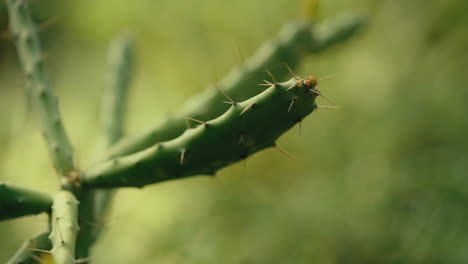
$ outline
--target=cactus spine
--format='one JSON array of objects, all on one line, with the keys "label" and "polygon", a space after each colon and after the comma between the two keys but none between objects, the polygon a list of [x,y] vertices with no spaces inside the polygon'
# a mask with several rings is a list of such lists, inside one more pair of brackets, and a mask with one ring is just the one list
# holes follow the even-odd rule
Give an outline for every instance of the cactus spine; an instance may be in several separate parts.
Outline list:
[{"label": "cactus spine", "polygon": [[8,262],[7,264],[35,264],[40,257],[39,256],[41,252],[38,252],[45,250],[44,254],[48,254],[47,252],[51,247],[50,241],[48,237],[50,232],[46,231],[37,235],[32,238],[25,241],[15,254]]}]

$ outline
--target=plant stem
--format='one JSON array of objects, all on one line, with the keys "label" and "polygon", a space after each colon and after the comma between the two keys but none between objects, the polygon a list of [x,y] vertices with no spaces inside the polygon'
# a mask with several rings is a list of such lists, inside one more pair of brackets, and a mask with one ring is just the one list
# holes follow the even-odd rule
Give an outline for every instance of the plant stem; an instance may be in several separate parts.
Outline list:
[{"label": "plant stem", "polygon": [[0,182],[0,220],[3,220],[27,215],[36,214],[44,212],[49,212],[52,204],[52,197],[48,194],[33,190],[22,187],[12,184],[8,183]]},{"label": "plant stem", "polygon": [[[306,80],[293,79],[284,83],[277,83],[261,93],[245,101],[232,105],[230,109],[215,119],[207,121],[197,127],[188,130],[182,135],[172,140],[157,144],[141,152],[99,163],[84,172],[83,186],[87,188],[140,187],[150,184],[180,178],[201,175],[212,175],[221,168],[243,159],[256,152],[266,148],[275,146],[276,139],[302,120],[316,108],[315,98],[321,93],[312,86],[308,86]],[[295,103],[291,109],[291,103],[293,99]]]},{"label": "plant stem", "polygon": [[27,87],[38,117],[40,126],[55,167],[63,178],[65,186],[71,177],[76,179],[77,170],[75,166],[74,152],[71,144],[66,134],[60,114],[57,97],[53,94],[49,78],[46,73],[44,64],[45,56],[41,48],[39,37],[36,26],[33,22],[29,6],[29,1],[25,0],[6,0],[9,15],[10,31],[15,37],[17,50],[23,71],[27,79]]},{"label": "plant stem", "polygon": [[[243,101],[261,92],[262,88],[257,85],[259,81],[271,77],[262,72],[266,69],[271,69],[285,62],[291,68],[295,68],[303,56],[309,53],[317,53],[344,41],[353,35],[364,24],[362,15],[346,14],[329,20],[315,26],[308,21],[294,21],[285,25],[278,36],[262,45],[255,54],[242,65],[233,69],[227,76],[218,83],[217,87],[225,92],[236,101]],[[229,106],[221,102],[226,99],[212,87],[208,87],[204,92],[190,100],[181,111],[178,117],[170,119],[147,130],[139,135],[122,140],[112,147],[107,154],[108,158],[117,157],[134,153],[145,149],[157,143],[175,138],[183,133],[186,128],[185,116],[201,120],[209,120],[218,116],[227,110]],[[285,66],[280,70],[274,72],[275,77],[279,79],[289,74]]]},{"label": "plant stem", "polygon": [[[36,251],[39,250],[49,251],[51,248],[51,243],[48,237],[49,231],[38,234],[30,239],[25,241],[15,254],[6,264],[36,264],[39,257],[40,259],[41,252]],[[48,253],[43,253],[46,254]]]},{"label": "plant stem", "polygon": [[77,219],[78,217],[78,202],[75,197],[70,191],[62,190],[55,195],[53,200],[51,224],[52,228],[49,238],[52,244],[51,255],[52,253],[55,263],[56,264],[75,264],[75,247],[76,239],[79,228]]},{"label": "plant stem", "polygon": [[[113,40],[109,52],[109,66],[108,83],[104,90],[102,107],[101,120],[100,139],[98,143],[98,157],[102,158],[104,152],[122,137],[125,121],[125,112],[130,84],[134,58],[134,44],[132,39],[127,36],[121,36]],[[83,190],[80,208],[81,230],[77,239],[76,258],[85,258],[89,257],[90,249],[98,237],[103,226],[102,221],[107,212],[115,191],[111,190]]]}]

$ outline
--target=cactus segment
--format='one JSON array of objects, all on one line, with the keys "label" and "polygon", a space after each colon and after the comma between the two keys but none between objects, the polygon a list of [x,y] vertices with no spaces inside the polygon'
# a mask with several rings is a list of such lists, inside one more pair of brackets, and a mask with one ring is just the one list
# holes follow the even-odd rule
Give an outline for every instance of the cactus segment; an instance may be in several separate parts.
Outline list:
[{"label": "cactus segment", "polygon": [[39,255],[42,253],[37,251],[47,251],[51,249],[51,244],[49,238],[48,239],[49,232],[43,232],[34,237],[30,239],[25,241],[15,254],[6,264],[34,264],[38,263],[38,259],[40,260]]},{"label": "cactus segment", "polygon": [[27,215],[36,214],[43,212],[49,212],[52,204],[52,198],[50,195],[8,183],[0,182],[0,221],[3,220]]},{"label": "cactus segment", "polygon": [[101,128],[102,133],[98,152],[102,157],[102,153],[106,150],[121,138],[123,134],[123,129],[125,126],[125,115],[129,87],[133,71],[134,55],[134,40],[127,36],[120,36],[112,41],[109,51],[108,59],[109,69],[106,88],[105,87],[102,105]]},{"label": "cactus segment", "polygon": [[[131,186],[138,187],[159,182],[180,178],[198,175],[214,175],[216,171],[228,165],[246,158],[256,152],[266,148],[275,146],[276,139],[316,109],[315,99],[320,93],[315,86],[308,85],[310,77],[305,79],[298,80],[294,78],[284,83],[277,83],[256,96],[231,106],[225,113],[194,128],[188,129],[180,136],[172,140],[159,143],[141,152],[99,163],[84,172],[83,184],[85,188],[126,187]],[[286,90],[299,82],[298,89]],[[289,111],[291,100],[295,100],[294,106]]]},{"label": "cactus segment", "polygon": [[73,194],[68,191],[59,191],[54,197],[53,202],[51,223],[52,229],[49,238],[52,244],[51,254],[52,254],[55,264],[75,264],[75,246],[77,234],[79,230],[78,221],[78,202]]},{"label": "cactus segment", "polygon": [[45,70],[44,63],[45,57],[42,51],[36,26],[32,20],[29,5],[30,1],[20,0],[6,0],[9,16],[10,30],[15,37],[17,51],[22,67],[27,79],[28,92],[31,98],[39,119],[39,123],[44,137],[46,141],[50,154],[56,168],[60,174],[65,177],[76,174],[76,170],[74,162],[74,152],[65,131],[59,110],[57,97],[53,94],[50,82]]},{"label": "cactus segment", "polygon": [[[267,68],[275,67],[282,63],[286,63],[293,68],[298,65],[301,57],[308,53],[317,53],[346,40],[354,34],[362,25],[364,21],[362,15],[344,14],[315,26],[306,21],[295,21],[285,25],[277,37],[262,45],[256,53],[241,66],[233,69],[225,78],[220,81],[217,87],[225,92],[236,101],[246,100],[262,91],[262,87],[254,88],[259,77],[258,73]],[[228,109],[229,105],[223,104],[223,95],[210,87],[190,100],[177,118],[170,119],[146,131],[140,135],[122,140],[112,147],[107,154],[108,157],[116,157],[131,154],[145,149],[159,142],[170,140],[182,134],[187,126],[184,117],[189,117],[200,120],[210,120],[220,115]],[[283,78],[288,74],[285,70],[274,72],[277,78]]]},{"label": "cactus segment", "polygon": [[[116,38],[112,41],[109,51],[108,59],[109,69],[107,84],[103,93],[100,135],[97,149],[97,160],[102,157],[103,152],[120,139],[123,133],[125,120],[125,113],[134,60],[134,41],[129,37],[124,35]],[[84,220],[80,223],[81,229],[78,235],[76,247],[76,258],[85,258],[89,257],[90,248],[99,235],[103,225],[97,224],[105,217],[114,194],[114,190],[83,190],[80,194],[79,198],[81,202],[79,210],[80,219]]]},{"label": "cactus segment", "polygon": [[338,16],[334,19],[331,19],[317,25],[315,28],[311,29],[311,35],[313,39],[308,47],[310,53],[318,53],[323,51],[335,44],[341,43],[345,41],[362,29],[366,23],[365,16],[361,14],[349,12]]}]

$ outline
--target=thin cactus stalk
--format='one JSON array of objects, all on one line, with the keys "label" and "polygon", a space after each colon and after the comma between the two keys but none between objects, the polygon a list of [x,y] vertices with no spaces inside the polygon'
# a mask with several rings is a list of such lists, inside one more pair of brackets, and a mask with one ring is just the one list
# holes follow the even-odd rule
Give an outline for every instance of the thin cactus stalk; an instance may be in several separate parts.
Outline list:
[{"label": "thin cactus stalk", "polygon": [[103,162],[92,167],[84,172],[85,176],[82,183],[89,188],[129,187],[127,186],[140,187],[150,184],[174,179],[198,175],[214,175],[217,170],[235,162],[246,158],[256,152],[266,148],[275,146],[275,142],[278,137],[300,122],[317,107],[314,100],[320,93],[316,88],[317,80],[314,76],[302,80],[294,78],[284,83],[275,83],[265,91],[252,98],[242,102],[232,102],[230,109],[216,119],[205,121],[190,119],[201,124],[195,128],[186,130],[184,134],[172,140],[157,144],[141,152]]},{"label": "thin cactus stalk", "polygon": [[[233,69],[228,75],[217,84],[218,88],[224,91],[236,100],[241,101],[246,100],[260,92],[261,88],[256,85],[259,80],[266,79],[268,75],[259,75],[258,73],[270,68],[286,63],[290,68],[295,68],[303,56],[308,53],[317,53],[322,51],[346,40],[357,32],[364,22],[363,16],[358,14],[345,14],[313,26],[310,21],[296,21],[286,24],[276,38],[272,39],[261,46],[255,54],[242,65]],[[175,138],[183,133],[186,127],[185,117],[189,116],[201,120],[209,120],[218,116],[228,109],[227,105],[219,103],[225,99],[210,86],[204,92],[191,99],[182,110],[178,117],[169,119],[139,135],[125,139],[115,145],[108,153],[108,157],[116,157],[131,154],[145,149],[157,143]],[[278,79],[283,78],[289,73],[285,70],[273,72]]]},{"label": "thin cactus stalk", "polygon": [[9,183],[0,182],[0,220],[10,219],[27,215],[36,214],[49,211],[52,204],[52,197],[48,194],[18,186],[13,184]]},{"label": "thin cactus stalk", "polygon": [[76,238],[79,230],[78,221],[78,205],[79,203],[71,192],[63,190],[57,193],[54,197],[54,202],[52,208],[52,212],[51,223],[52,229],[50,233],[49,238],[52,244],[52,248],[50,251],[56,264],[75,264],[75,248]]},{"label": "thin cactus stalk", "polygon": [[6,0],[9,16],[10,30],[15,39],[17,50],[21,64],[27,80],[28,91],[38,116],[40,126],[56,170],[65,178],[63,184],[67,184],[67,179],[77,179],[77,170],[75,166],[75,162],[73,149],[65,131],[59,109],[57,97],[53,94],[50,81],[45,71],[44,63],[45,57],[42,51],[37,29],[31,18],[28,1],[22,0]]},{"label": "thin cactus stalk", "polygon": [[124,35],[115,39],[110,46],[108,57],[108,65],[109,69],[107,81],[103,97],[101,119],[101,129],[100,142],[98,148],[98,157],[100,158],[107,149],[121,139],[124,132],[125,122],[125,116],[128,92],[133,71],[134,57],[134,46],[133,39],[128,36]]},{"label": "thin cactus stalk", "polygon": [[25,241],[15,254],[6,264],[32,264],[41,263],[41,259],[40,254],[49,254],[48,251],[51,247],[51,243],[48,237],[50,232],[46,231],[39,234],[30,239]]},{"label": "thin cactus stalk", "polygon": [[[108,60],[109,62],[109,70],[107,84],[104,90],[101,118],[101,132],[100,139],[98,143],[97,157],[100,158],[106,150],[121,138],[123,134],[125,119],[125,108],[127,101],[134,58],[134,44],[132,39],[127,36],[120,36],[113,41],[109,50]],[[81,229],[77,241],[76,254],[77,258],[84,258],[88,257],[90,248],[97,238],[102,228],[100,223],[105,216],[113,197],[115,191],[111,190],[83,190],[82,196],[82,201],[79,213],[82,220]]]},{"label": "thin cactus stalk", "polygon": [[[100,221],[110,206],[114,187],[139,187],[164,181],[199,175],[214,175],[217,170],[244,159],[261,150],[272,147],[282,150],[276,143],[277,139],[319,107],[314,100],[322,94],[317,89],[318,80],[314,77],[300,78],[296,76],[287,82],[277,83],[276,78],[283,79],[287,71],[267,72],[264,79],[257,73],[285,62],[292,68],[296,67],[306,53],[317,53],[346,40],[360,28],[362,17],[357,15],[342,17],[317,25],[312,25],[310,21],[296,21],[287,25],[276,38],[263,45],[252,58],[230,72],[215,88],[211,87],[200,95],[191,100],[183,109],[178,118],[172,119],[138,136],[122,140],[125,123],[125,109],[133,63],[133,43],[127,38],[119,38],[112,46],[109,59],[110,63],[109,83],[105,90],[102,111],[103,120],[100,132],[96,163],[82,172],[78,171],[75,161],[73,148],[65,132],[58,105],[44,67],[44,56],[40,44],[38,33],[31,17],[28,0],[6,0],[10,21],[11,32],[14,37],[22,68],[26,76],[28,90],[39,119],[39,123],[55,168],[61,176],[61,190],[53,196],[10,184],[0,183],[0,220],[44,212],[50,215],[48,231],[27,240],[10,260],[9,264],[34,263],[40,260],[37,252],[51,253],[55,264],[68,264],[88,261],[90,249],[101,231]],[[268,78],[269,74],[274,81],[261,84],[267,88],[257,86],[258,81]]]}]

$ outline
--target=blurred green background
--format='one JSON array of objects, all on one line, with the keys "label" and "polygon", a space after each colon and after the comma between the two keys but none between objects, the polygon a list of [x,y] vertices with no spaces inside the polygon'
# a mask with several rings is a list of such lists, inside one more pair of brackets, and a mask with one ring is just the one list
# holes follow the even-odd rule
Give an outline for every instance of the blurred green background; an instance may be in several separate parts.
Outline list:
[{"label": "blurred green background", "polygon": [[[296,75],[336,76],[321,83],[320,88],[341,110],[321,110],[304,120],[301,134],[295,128],[279,139],[279,143],[298,158],[289,159],[276,150],[263,151],[248,159],[245,167],[240,162],[217,173],[218,180],[206,177],[198,177],[150,186],[142,190],[126,189],[119,191],[111,213],[106,220],[107,230],[96,245],[92,259],[96,263],[378,263],[398,264],[429,263],[468,263],[468,107],[468,0],[321,0],[316,19],[321,20],[349,10],[360,10],[369,15],[367,28],[352,40],[318,55],[306,56]],[[56,93],[60,96],[62,113],[70,136],[76,147],[80,167],[87,167],[93,154],[97,131],[100,95],[105,82],[107,47],[112,37],[123,31],[131,31],[136,40],[138,61],[129,104],[128,133],[134,134],[178,111],[183,102],[220,78],[241,60],[237,53],[246,59],[264,41],[275,35],[283,23],[302,15],[302,2],[286,0],[187,1],[151,0],[84,0],[78,1],[32,0],[38,22],[57,17],[59,22],[42,33],[43,44],[49,55],[48,68]],[[24,89],[25,83],[11,42],[3,32],[0,44],[0,179],[51,193],[57,190],[58,178],[51,165]],[[6,261],[25,239],[45,229],[47,219],[45,214],[0,222],[0,262]],[[0,4],[0,32],[7,31],[7,18],[4,3]]]}]

